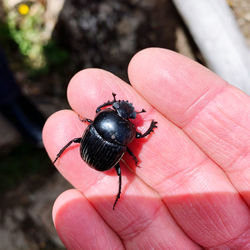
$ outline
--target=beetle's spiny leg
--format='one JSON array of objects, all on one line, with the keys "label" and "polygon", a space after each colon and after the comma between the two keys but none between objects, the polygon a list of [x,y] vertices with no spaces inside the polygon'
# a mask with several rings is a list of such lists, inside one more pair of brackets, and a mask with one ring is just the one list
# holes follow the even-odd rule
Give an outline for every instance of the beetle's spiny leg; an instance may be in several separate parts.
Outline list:
[{"label": "beetle's spiny leg", "polygon": [[153,132],[153,129],[158,127],[157,126],[156,124],[158,123],[155,121],[153,119],[150,125],[150,126],[147,131],[143,134],[139,132],[136,132],[136,138],[139,138],[137,139],[142,138],[143,138],[152,132]]},{"label": "beetle's spiny leg", "polygon": [[121,171],[119,163],[118,162],[115,166],[116,171],[118,176],[119,176],[119,186],[118,193],[116,197],[116,199],[113,206],[113,211],[115,207],[117,202],[118,201],[120,197],[121,191],[122,182]]},{"label": "beetle's spiny leg", "polygon": [[68,147],[73,143],[80,143],[81,139],[82,138],[76,138],[70,141],[60,150],[55,159],[53,162],[53,165],[57,160]]},{"label": "beetle's spiny leg", "polygon": [[139,162],[137,158],[129,148],[127,146],[127,151],[133,159],[135,161],[135,165],[139,167],[138,165],[138,161]]},{"label": "beetle's spiny leg", "polygon": [[78,117],[81,122],[87,122],[91,124],[92,123],[94,122],[90,119],[86,118],[84,118],[78,114]]}]

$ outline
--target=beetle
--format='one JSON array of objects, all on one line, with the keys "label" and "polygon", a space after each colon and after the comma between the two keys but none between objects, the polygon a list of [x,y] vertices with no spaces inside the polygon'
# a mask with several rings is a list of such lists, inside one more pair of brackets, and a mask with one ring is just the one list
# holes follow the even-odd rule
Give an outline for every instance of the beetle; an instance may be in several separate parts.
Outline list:
[{"label": "beetle", "polygon": [[135,119],[137,114],[147,112],[143,109],[139,112],[135,111],[133,104],[123,100],[116,100],[116,94],[112,93],[113,97],[113,101],[108,101],[96,108],[96,116],[94,120],[86,118],[82,119],[79,117],[82,122],[87,122],[89,123],[82,137],[75,138],[68,142],[58,153],[53,163],[55,163],[65,150],[73,143],[80,143],[80,154],[82,159],[92,168],[99,171],[105,171],[115,167],[119,180],[119,188],[113,207],[114,210],[121,193],[122,179],[121,170],[119,162],[126,151],[129,153],[135,162],[137,167],[138,159],[128,147],[127,145],[135,139],[143,138],[150,134],[157,126],[157,122],[153,120],[145,133],[137,132],[134,124],[129,120]]}]

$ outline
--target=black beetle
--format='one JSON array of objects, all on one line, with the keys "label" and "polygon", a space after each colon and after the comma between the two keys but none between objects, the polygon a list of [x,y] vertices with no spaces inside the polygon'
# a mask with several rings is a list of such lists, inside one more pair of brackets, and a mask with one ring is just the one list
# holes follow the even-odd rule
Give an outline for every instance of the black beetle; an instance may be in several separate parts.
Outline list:
[{"label": "black beetle", "polygon": [[[113,101],[109,101],[97,107],[96,112],[97,114],[94,121],[86,118],[80,120],[83,122],[88,122],[89,124],[82,137],[76,138],[68,142],[58,153],[53,163],[61,156],[65,149],[69,147],[73,143],[80,143],[80,154],[83,160],[92,168],[99,171],[105,171],[115,167],[117,173],[119,177],[119,187],[117,196],[113,206],[113,210],[120,196],[121,190],[121,171],[119,162],[126,151],[131,155],[137,167],[138,162],[137,158],[127,146],[135,138],[142,138],[151,133],[156,126],[157,122],[152,120],[151,124],[147,131],[144,133],[137,132],[135,126],[129,119],[135,119],[138,113],[147,112],[143,109],[139,112],[135,112],[133,105],[127,101],[115,99],[116,94],[112,93],[113,97]],[[112,108],[101,109],[105,107],[112,105]]]}]

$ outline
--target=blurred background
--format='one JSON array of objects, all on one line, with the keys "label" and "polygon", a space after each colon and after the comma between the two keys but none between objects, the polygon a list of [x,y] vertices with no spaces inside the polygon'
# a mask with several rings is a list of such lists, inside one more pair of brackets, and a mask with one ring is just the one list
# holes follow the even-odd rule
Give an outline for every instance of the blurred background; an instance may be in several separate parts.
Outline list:
[{"label": "blurred background", "polygon": [[[202,28],[197,31],[197,21],[191,20],[185,9],[192,7],[192,0],[179,1],[163,0],[129,0],[125,1],[103,0],[58,0],[54,1],[44,0],[23,1],[17,0],[0,0],[0,157],[0,190],[1,194],[0,209],[0,249],[65,249],[57,236],[52,223],[51,212],[54,201],[59,194],[70,186],[58,173],[52,165],[42,145],[41,138],[41,129],[47,117],[55,111],[69,107],[66,98],[66,88],[71,77],[79,70],[90,67],[97,67],[110,71],[127,81],[127,66],[132,56],[141,49],[149,47],[159,47],[166,48],[176,51],[197,61],[217,72],[216,62],[212,61],[209,56],[217,60],[216,52],[207,52],[203,46],[211,37],[215,28],[211,22],[207,22],[211,30]],[[219,16],[219,20],[227,20],[222,23],[220,34],[226,31],[228,36],[216,36],[224,48],[235,31],[237,43],[232,42],[230,51],[237,49],[234,56],[238,58],[242,51],[249,49],[250,41],[250,0],[229,0],[224,2],[225,6],[214,6],[209,10],[205,5],[205,16],[202,9],[196,9],[195,14],[198,19],[215,20]],[[248,73],[240,72],[249,66],[242,58],[239,64],[239,75],[245,75],[246,82],[250,80]],[[217,41],[212,39],[213,46]],[[228,62],[227,68],[231,70]],[[209,1],[200,0],[204,3]]]}]

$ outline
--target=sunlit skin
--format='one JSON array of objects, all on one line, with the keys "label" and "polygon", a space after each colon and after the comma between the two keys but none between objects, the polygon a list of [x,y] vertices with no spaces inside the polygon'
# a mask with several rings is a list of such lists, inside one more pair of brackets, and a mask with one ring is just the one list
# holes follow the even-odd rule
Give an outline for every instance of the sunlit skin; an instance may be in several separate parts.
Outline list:
[{"label": "sunlit skin", "polygon": [[73,138],[81,136],[87,125],[79,121],[78,114],[93,120],[97,105],[110,98],[110,93],[115,92],[120,99],[131,101],[136,109],[146,109],[146,113],[140,114],[136,121],[142,132],[146,130],[152,118],[158,121],[158,127],[155,132],[142,142],[133,143],[129,146],[139,159],[140,168],[136,168],[133,161],[129,155],[125,155],[124,160],[125,164],[121,164],[123,179],[122,197],[113,212],[112,207],[118,181],[115,169],[105,172],[99,172],[92,169],[81,159],[78,145],[73,145],[63,154],[56,164],[59,171],[75,188],[64,192],[55,202],[53,210],[53,219],[58,234],[68,249],[106,249],[201,249],[201,246],[213,249],[248,249],[250,245],[250,209],[250,100],[247,95],[227,83],[204,67],[176,53],[162,49],[153,48],[141,51],[133,57],[129,65],[128,73],[131,86],[112,74],[98,69],[90,69],[84,70],[75,75],[70,82],[67,91],[69,103],[74,111],[62,110],[52,115],[45,124],[43,136],[45,146],[52,161],[64,144]]}]

